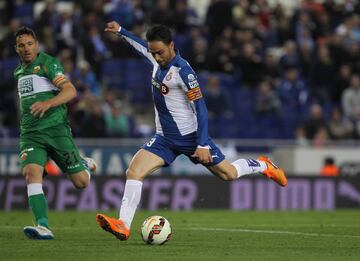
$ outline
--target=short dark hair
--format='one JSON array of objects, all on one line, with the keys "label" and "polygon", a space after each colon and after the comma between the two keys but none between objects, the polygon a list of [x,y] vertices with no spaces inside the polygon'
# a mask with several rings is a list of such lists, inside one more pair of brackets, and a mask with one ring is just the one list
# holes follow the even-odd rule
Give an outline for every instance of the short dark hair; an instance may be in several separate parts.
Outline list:
[{"label": "short dark hair", "polygon": [[37,37],[34,31],[30,28],[24,26],[22,27],[16,31],[14,35],[15,37],[16,38],[22,35],[26,34],[27,35],[31,35],[37,42]]},{"label": "short dark hair", "polygon": [[170,28],[164,25],[154,25],[147,31],[146,36],[147,41],[161,41],[165,43],[165,44],[169,44],[173,41],[172,38],[172,34]]}]

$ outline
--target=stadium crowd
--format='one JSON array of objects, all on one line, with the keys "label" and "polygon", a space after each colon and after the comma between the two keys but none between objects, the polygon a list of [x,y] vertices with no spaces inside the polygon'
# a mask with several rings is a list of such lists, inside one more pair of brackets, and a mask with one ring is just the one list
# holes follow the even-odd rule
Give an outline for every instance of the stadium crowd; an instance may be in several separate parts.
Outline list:
[{"label": "stadium crowd", "polygon": [[147,137],[153,133],[153,114],[150,83],[150,67],[132,52],[130,47],[119,38],[103,31],[107,21],[115,20],[142,38],[150,24],[161,23],[172,26],[176,46],[198,74],[209,112],[210,135],[215,138],[257,138],[294,139],[300,144],[312,143],[320,147],[326,140],[360,139],[360,3],[355,0],[303,0],[294,8],[287,8],[278,1],[254,0],[204,0],[200,1],[182,0],[157,0],[27,1],[0,1],[0,87],[2,95],[0,102],[0,137],[18,137],[18,119],[17,92],[12,73],[19,61],[14,48],[14,32],[22,25],[34,28],[41,44],[41,50],[59,58],[66,73],[78,89],[78,98],[69,105],[69,118],[75,137]]}]

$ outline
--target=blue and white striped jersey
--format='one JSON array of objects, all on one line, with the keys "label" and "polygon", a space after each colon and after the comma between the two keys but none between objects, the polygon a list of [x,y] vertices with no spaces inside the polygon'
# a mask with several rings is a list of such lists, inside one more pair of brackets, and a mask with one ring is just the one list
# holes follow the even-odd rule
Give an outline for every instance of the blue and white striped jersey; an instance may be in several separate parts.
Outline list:
[{"label": "blue and white striped jersey", "polygon": [[176,55],[166,67],[160,67],[148,50],[147,42],[137,37],[120,26],[119,33],[131,46],[135,48],[136,52],[143,56],[153,65],[152,80],[152,89],[155,111],[156,133],[160,135],[174,139],[179,139],[188,134],[196,132],[197,136],[197,145],[204,146],[208,146],[208,118],[206,106],[197,80],[197,76],[187,61],[183,59],[177,50]]}]

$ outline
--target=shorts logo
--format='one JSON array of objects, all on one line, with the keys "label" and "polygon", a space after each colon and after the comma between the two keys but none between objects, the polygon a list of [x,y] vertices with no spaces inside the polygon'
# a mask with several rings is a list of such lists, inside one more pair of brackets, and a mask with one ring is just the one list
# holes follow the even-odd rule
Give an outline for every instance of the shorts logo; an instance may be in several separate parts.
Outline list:
[{"label": "shorts logo", "polygon": [[25,149],[20,152],[20,158],[23,162],[24,161],[26,160],[28,156],[27,152],[35,151],[34,150],[34,148],[32,147]]},{"label": "shorts logo", "polygon": [[166,81],[170,81],[172,78],[172,72],[168,73],[166,77],[165,76]]},{"label": "shorts logo", "polygon": [[27,158],[28,154],[25,152],[23,153],[22,153],[20,157],[22,161],[25,161]]}]

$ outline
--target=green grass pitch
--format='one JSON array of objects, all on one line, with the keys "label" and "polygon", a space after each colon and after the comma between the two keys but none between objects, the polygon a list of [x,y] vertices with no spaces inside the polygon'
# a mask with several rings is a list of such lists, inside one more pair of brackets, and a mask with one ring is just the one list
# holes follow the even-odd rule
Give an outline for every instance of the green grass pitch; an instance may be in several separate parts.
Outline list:
[{"label": "green grass pitch", "polygon": [[[49,213],[50,223],[55,239],[51,241],[41,241],[27,240],[22,231],[23,226],[31,225],[32,217],[30,212],[22,211],[6,212],[0,211],[0,260],[52,260],[147,260],[286,260],[360,260],[360,210],[345,210],[330,212],[254,212],[250,211],[242,212],[236,212],[225,210],[198,210],[189,212],[183,211],[176,212],[168,211],[138,211],[133,222],[131,238],[127,241],[120,241],[110,234],[105,232],[98,227],[95,220],[96,212],[80,212],[70,211]],[[173,231],[173,238],[163,246],[154,246],[143,244],[140,235],[140,227],[143,220],[148,216],[154,214],[163,215],[170,221]],[[104,213],[113,216],[117,216],[117,211]]]}]

